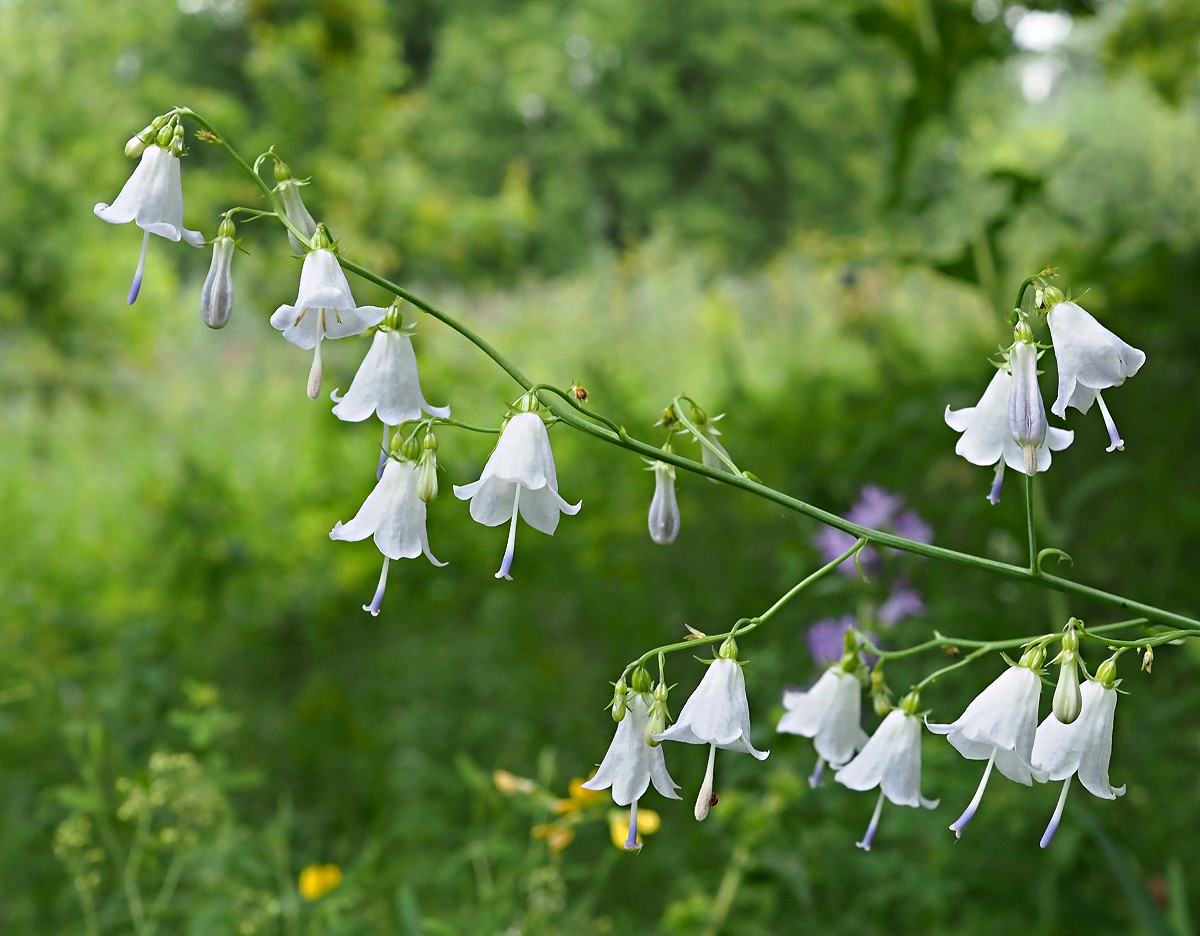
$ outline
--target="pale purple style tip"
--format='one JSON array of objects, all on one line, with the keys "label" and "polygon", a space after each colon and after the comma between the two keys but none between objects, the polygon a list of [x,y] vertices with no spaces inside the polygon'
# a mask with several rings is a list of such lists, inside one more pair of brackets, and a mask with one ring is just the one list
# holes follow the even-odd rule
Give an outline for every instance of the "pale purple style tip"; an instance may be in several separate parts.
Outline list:
[{"label": "pale purple style tip", "polygon": [[383,436],[380,455],[377,467],[376,479],[377,483],[381,479],[388,460],[389,444],[389,426],[385,423],[383,426]]},{"label": "pale purple style tip", "polygon": [[1002,459],[996,466],[994,478],[987,499],[993,506],[1000,502],[1000,495],[1003,482],[1005,466],[1005,462]]},{"label": "pale purple style tip", "polygon": [[128,295],[127,300],[128,305],[133,305],[139,294],[142,282],[150,235],[148,231],[143,233],[144,235],[138,262]]},{"label": "pale purple style tip", "polygon": [[627,838],[624,844],[626,850],[640,851],[642,846],[637,840],[637,818],[638,802],[636,798],[631,804],[630,821]]},{"label": "pale purple style tip", "polygon": [[994,765],[997,750],[994,746],[977,789],[972,799],[964,811],[956,821],[948,827],[955,833],[956,839],[961,838],[963,830],[973,818],[981,801]]},{"label": "pale purple style tip", "polygon": [[1052,817],[1044,832],[1039,844],[1042,849],[1048,848],[1056,832],[1060,822],[1073,775],[1067,777],[1064,783]]},{"label": "pale purple style tip", "polygon": [[873,840],[875,834],[880,820],[882,808],[884,801],[884,793],[881,791],[877,800],[876,806],[863,839],[856,843],[857,846],[865,851],[870,851],[872,846]]},{"label": "pale purple style tip", "polygon": [[383,560],[383,564],[380,578],[374,595],[371,604],[363,606],[363,610],[369,612],[373,617],[377,617],[380,612],[383,598],[385,593],[390,559],[385,556]]},{"label": "pale purple style tip", "polygon": [[816,789],[820,784],[826,764],[824,758],[818,758],[816,764],[812,773],[808,779],[808,784],[812,789]]},{"label": "pale purple style tip", "polygon": [[519,500],[521,487],[517,484],[508,538],[506,548],[499,571],[495,574],[495,578],[511,581],[512,577],[510,573],[515,551],[515,541],[518,517]]}]

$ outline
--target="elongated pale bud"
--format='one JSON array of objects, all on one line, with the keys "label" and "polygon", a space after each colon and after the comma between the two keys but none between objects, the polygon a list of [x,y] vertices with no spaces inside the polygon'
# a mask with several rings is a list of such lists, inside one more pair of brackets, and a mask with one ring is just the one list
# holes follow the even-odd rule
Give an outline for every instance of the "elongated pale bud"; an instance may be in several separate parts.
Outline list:
[{"label": "elongated pale bud", "polygon": [[202,289],[200,308],[202,319],[207,326],[214,329],[222,328],[228,323],[233,309],[234,295],[231,267],[233,256],[236,249],[236,242],[233,237],[235,230],[234,224],[226,217],[218,227],[218,235],[213,244],[213,255],[211,265]]},{"label": "elongated pale bud", "polygon": [[1012,437],[1022,449],[1024,456],[1024,473],[1031,476],[1038,471],[1037,449],[1045,443],[1048,426],[1044,405],[1037,379],[1037,347],[1030,342],[1018,340],[1009,355],[1013,381],[1010,399],[1009,426]]},{"label": "elongated pale bud", "polygon": [[[277,183],[275,191],[279,196],[287,219],[304,234],[306,240],[310,241],[317,228],[316,222],[306,207],[300,193],[301,187],[306,183],[295,180],[287,164],[277,160],[274,167],[274,173]],[[293,252],[302,257],[308,251],[309,243],[302,243],[289,229],[288,236]]]},{"label": "elongated pale bud", "polygon": [[675,489],[675,471],[673,466],[663,462],[655,462],[653,466],[655,473],[655,491],[649,508],[648,523],[649,534],[653,542],[660,545],[668,545],[674,542],[678,534],[680,526],[680,514]]},{"label": "elongated pale bud", "polygon": [[438,445],[437,437],[432,430],[427,430],[422,443],[422,450],[418,463],[417,495],[426,505],[436,498],[438,494],[437,461],[436,453]]},{"label": "elongated pale bud", "polygon": [[1078,639],[1073,628],[1064,633],[1062,641],[1062,651],[1059,655],[1060,668],[1058,679],[1053,698],[1053,712],[1057,720],[1063,724],[1072,724],[1079,716],[1082,709],[1082,700],[1079,671]]}]

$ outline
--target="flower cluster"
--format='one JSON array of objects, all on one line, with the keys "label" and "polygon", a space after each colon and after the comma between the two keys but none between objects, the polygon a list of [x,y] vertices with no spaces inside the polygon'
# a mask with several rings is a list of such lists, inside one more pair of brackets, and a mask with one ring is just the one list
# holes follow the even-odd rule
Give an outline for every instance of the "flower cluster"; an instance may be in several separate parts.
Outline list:
[{"label": "flower cluster", "polygon": [[[1049,426],[1038,381],[1038,360],[1042,352],[1034,341],[1032,323],[1020,309],[1012,346],[1004,353],[998,369],[976,406],[957,410],[946,407],[945,422],[960,435],[955,452],[974,465],[995,467],[995,476],[987,498],[994,504],[999,501],[1005,466],[1030,477],[1051,467],[1051,452],[1064,450],[1073,442],[1074,432]],[[1044,311],[1059,372],[1058,394],[1051,410],[1058,418],[1065,418],[1068,406],[1086,413],[1094,401],[1098,404],[1110,437],[1109,453],[1125,448],[1101,392],[1120,385],[1140,370],[1146,355],[1120,339],[1079,306],[1038,276],[1036,306]]]},{"label": "flower cluster", "polygon": [[[1024,651],[949,724],[924,721],[920,693],[940,676],[995,648],[990,644],[912,686],[895,706],[879,662],[899,655],[874,639],[872,631],[924,613],[924,599],[904,577],[888,578],[888,553],[875,540],[961,561],[970,557],[931,548],[933,530],[901,497],[869,484],[845,517],[861,537],[826,526],[812,540],[826,564],[759,617],[740,620],[724,639],[693,632],[691,636],[717,648],[696,688],[671,724],[664,657],[687,644],[667,645],[632,662],[616,683],[610,710],[618,727],[593,776],[572,783],[568,798],[547,800],[557,818],[534,828],[534,835],[561,852],[586,814],[599,813],[603,790],[628,814],[604,808],[617,845],[635,852],[660,819],[638,804],[651,786],[666,799],[681,799],[666,764],[663,741],[707,745],[707,766],[697,791],[693,815],[703,821],[717,802],[715,768],[718,748],[767,759],[752,742],[745,677],[735,638],[759,626],[806,584],[830,572],[875,582],[881,600],[861,602],[858,614],[818,621],[807,629],[808,649],[824,670],[808,689],[785,691],[777,732],[811,739],[817,760],[809,782],[815,789],[828,765],[837,784],[854,791],[880,790],[860,848],[871,850],[885,803],[932,810],[939,804],[921,794],[922,726],[943,737],[965,759],[985,762],[976,792],[950,828],[959,837],[976,815],[993,772],[1024,785],[1062,780],[1061,794],[1040,844],[1046,848],[1058,828],[1073,777],[1095,796],[1112,799],[1125,792],[1109,783],[1119,655],[1134,645],[1145,649],[1147,669],[1155,641],[1125,642],[1083,683],[1078,636],[1093,637],[1073,618],[1062,634],[1000,644]],[[269,209],[233,208],[222,214],[200,300],[202,322],[213,329],[229,323],[234,303],[232,260],[238,247],[234,218],[273,216],[285,226],[292,251],[303,260],[295,301],[277,306],[269,321],[289,343],[313,352],[306,393],[317,400],[323,381],[322,343],[372,332],[370,344],[345,394],[331,393],[333,415],[345,422],[377,421],[383,435],[374,486],[351,519],[332,526],[331,540],[373,541],[383,558],[376,593],[363,610],[380,614],[392,561],[423,556],[440,568],[428,541],[427,508],[438,495],[438,432],[445,426],[499,434],[477,480],[452,487],[475,521],[488,528],[508,524],[507,542],[496,578],[511,580],[519,518],[543,534],[554,535],[562,514],[575,515],[582,507],[561,497],[548,426],[581,410],[589,394],[576,383],[555,402],[477,339],[528,390],[508,410],[498,430],[452,421],[449,407],[427,403],[418,374],[414,322],[405,322],[400,295],[388,306],[358,305],[345,271],[363,271],[342,258],[327,226],[312,218],[289,167],[270,150],[253,167]],[[1109,432],[1109,453],[1125,447],[1102,393],[1139,372],[1146,354],[1120,339],[1040,275],[1022,283],[1035,287],[1032,310],[1015,309],[1013,336],[977,406],[945,411],[944,420],[959,434],[954,451],[970,462],[996,471],[988,499],[997,503],[1006,467],[1033,478],[1074,441],[1073,431],[1050,426],[1039,382],[1039,360],[1052,349],[1059,385],[1050,413],[1063,420],[1071,406],[1085,414],[1096,402]],[[143,231],[141,252],[127,300],[132,305],[141,289],[150,234],[203,247],[203,235],[184,228],[181,171],[184,109],[157,118],[128,142],[126,153],[141,160],[112,204],[97,203],[95,214],[110,223],[135,222]],[[757,478],[739,469],[720,440],[719,419],[681,395],[658,421],[667,434],[660,450],[628,440],[623,427],[591,414],[628,447],[647,455],[656,480],[646,524],[653,543],[674,543],[682,525],[675,487],[677,465],[753,490]],[[301,875],[300,892],[313,901],[337,887],[342,874],[335,866],[313,866]],[[1038,723],[1047,646],[1061,642],[1052,711]],[[497,773],[496,786],[510,795],[544,795],[534,782]],[[699,447],[699,465],[674,455],[674,435],[685,434]],[[863,725],[863,685],[868,686],[879,725],[869,736]],[[275,188],[269,189],[257,172],[268,158],[274,162]],[[1039,571],[1031,507],[1029,536],[1032,574]],[[653,682],[643,665],[657,654],[659,679]],[[1042,325],[1050,332],[1048,345],[1035,340]]]}]

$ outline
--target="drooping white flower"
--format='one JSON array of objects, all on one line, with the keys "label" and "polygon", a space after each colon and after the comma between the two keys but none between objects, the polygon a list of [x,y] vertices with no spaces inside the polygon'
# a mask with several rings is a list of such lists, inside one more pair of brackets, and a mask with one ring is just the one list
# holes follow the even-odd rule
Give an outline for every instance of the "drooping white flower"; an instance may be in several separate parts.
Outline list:
[{"label": "drooping white flower", "polygon": [[538,413],[520,412],[511,417],[478,480],[470,484],[454,486],[455,496],[462,500],[470,500],[470,513],[473,519],[486,526],[496,526],[509,521],[510,527],[506,549],[497,578],[511,579],[510,571],[515,549],[515,540],[518,515],[534,528],[551,536],[555,532],[561,513],[575,515],[581,507],[581,502],[571,505],[559,495],[554,459],[545,425]]},{"label": "drooping white flower", "polygon": [[1134,376],[1145,362],[1145,353],[1122,340],[1074,302],[1064,301],[1053,306],[1046,315],[1058,364],[1059,380],[1058,395],[1051,409],[1059,418],[1065,418],[1067,406],[1073,407],[1086,414],[1093,401],[1097,401],[1111,440],[1107,451],[1123,450],[1124,443],[1101,395],[1102,390],[1121,385],[1128,377]]},{"label": "drooping white flower", "polygon": [[650,468],[655,472],[655,489],[648,513],[648,528],[651,539],[655,544],[666,545],[674,542],[678,534],[680,526],[680,514],[675,489],[675,468],[666,462],[656,461],[650,464]]},{"label": "drooping white flower", "polygon": [[338,522],[330,532],[331,540],[360,541],[371,535],[384,558],[380,580],[371,604],[362,606],[374,616],[378,616],[386,587],[389,564],[392,559],[413,558],[423,554],[436,566],[445,566],[430,551],[426,527],[426,505],[417,495],[418,469],[417,463],[390,458],[384,467],[381,477],[355,516],[345,524]]},{"label": "drooping white flower", "polygon": [[1052,817],[1040,841],[1042,849],[1049,845],[1059,825],[1072,778],[1077,775],[1084,788],[1097,797],[1111,800],[1125,793],[1126,786],[1113,787],[1108,779],[1117,692],[1114,666],[1111,660],[1099,666],[1095,679],[1086,681],[1081,688],[1082,707],[1078,718],[1070,724],[1064,724],[1052,713],[1045,718],[1037,730],[1032,753],[1033,766],[1045,772],[1050,781],[1064,780],[1063,786]]},{"label": "drooping white flower", "polygon": [[205,242],[202,233],[183,228],[183,198],[179,159],[182,148],[183,129],[177,126],[174,131],[164,128],[156,142],[143,148],[138,165],[112,204],[96,203],[94,213],[103,220],[112,223],[134,222],[145,232],[137,266],[127,299],[128,304],[133,304],[138,295],[142,281],[150,234],[155,234],[175,242],[182,240],[195,247],[203,247]]},{"label": "drooping white flower", "polygon": [[409,331],[397,323],[396,327],[380,327],[346,394],[340,398],[335,390],[331,396],[334,401],[333,414],[344,421],[363,421],[374,413],[387,425],[397,425],[421,418],[423,413],[443,418],[450,416],[450,408],[433,406],[424,399],[420,385],[416,359]]},{"label": "drooping white flower", "polygon": [[[1013,377],[1003,367],[998,369],[976,406],[955,410],[946,407],[945,422],[961,435],[954,451],[972,464],[983,466],[995,466],[996,474],[988,499],[993,504],[998,503],[1005,465],[1019,472],[1028,473],[1025,454],[1013,435],[1010,424],[1010,402],[1013,386]],[[1046,471],[1051,465],[1051,452],[1065,449],[1073,440],[1073,431],[1048,427],[1044,441],[1034,448],[1037,472]]]},{"label": "drooping white flower", "polygon": [[920,702],[911,694],[902,701],[901,706],[888,714],[857,756],[835,773],[835,780],[852,790],[865,791],[880,787],[880,793],[867,832],[857,846],[869,851],[878,825],[885,797],[896,805],[933,809],[939,801],[926,799],[920,792],[921,752],[921,720],[914,714]]},{"label": "drooping white flower", "polygon": [[203,322],[210,328],[219,329],[227,325],[233,309],[234,295],[231,266],[236,245],[233,222],[225,217],[218,229],[218,235],[213,244],[213,255],[209,271],[202,288],[200,308]]},{"label": "drooping white flower", "polygon": [[325,338],[336,339],[360,333],[381,321],[388,311],[385,307],[357,306],[348,283],[334,252],[321,247],[308,253],[303,264],[297,300],[293,305],[281,305],[270,318],[271,325],[282,332],[285,339],[303,349],[314,349],[314,357],[308,381],[308,396],[315,400],[319,393],[322,375],[321,345]]},{"label": "drooping white flower", "polygon": [[953,747],[967,759],[987,761],[983,776],[969,805],[950,828],[958,838],[976,812],[994,767],[1011,780],[1031,787],[1034,779],[1044,783],[1045,773],[1033,768],[1031,763],[1041,689],[1041,680],[1038,671],[1045,653],[1035,649],[1023,656],[1020,664],[1011,666],[978,695],[952,724],[927,724],[931,732],[946,736]]},{"label": "drooping white flower", "polygon": [[624,847],[631,850],[641,848],[637,841],[637,814],[638,802],[652,782],[659,794],[670,799],[681,799],[677,793],[678,785],[672,780],[666,767],[663,748],[649,744],[647,735],[653,698],[650,693],[633,691],[626,696],[627,707],[624,716],[618,724],[614,737],[594,776],[582,784],[583,788],[598,791],[610,788],[615,805],[631,807],[629,834]]},{"label": "drooping white flower", "polygon": [[849,762],[869,739],[861,726],[862,685],[856,675],[845,670],[839,662],[827,668],[809,691],[787,691],[783,697],[784,713],[777,726],[777,732],[795,734],[813,739],[818,761],[809,785],[816,787],[826,762],[837,769]]},{"label": "drooping white flower", "polygon": [[717,658],[710,663],[699,685],[685,703],[677,721],[665,731],[654,736],[655,740],[710,745],[706,771],[695,805],[695,817],[699,820],[706,818],[713,801],[713,787],[716,748],[748,753],[760,760],[766,759],[770,752],[757,750],[750,743],[749,709],[743,673],[736,659],[736,647],[727,641]]}]

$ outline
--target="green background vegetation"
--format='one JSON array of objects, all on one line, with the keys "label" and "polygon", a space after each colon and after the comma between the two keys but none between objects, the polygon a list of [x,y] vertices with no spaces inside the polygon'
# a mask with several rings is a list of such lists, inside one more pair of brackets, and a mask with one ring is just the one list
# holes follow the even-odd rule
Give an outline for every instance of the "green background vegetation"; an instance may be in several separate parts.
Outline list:
[{"label": "green background vegetation", "polygon": [[[331,543],[328,528],[352,515],[372,485],[376,430],[340,423],[302,393],[308,358],[268,327],[268,313],[293,297],[299,268],[278,228],[242,224],[234,321],[210,334],[196,312],[208,253],[156,240],[140,300],[123,306],[141,232],[100,224],[90,206],[113,199],[131,168],[120,147],[155,115],[178,103],[201,111],[249,156],[275,144],[350,257],[399,280],[485,334],[538,381],[586,384],[596,408],[644,437],[673,394],[685,390],[715,412],[738,463],[780,489],[843,512],[868,481],[900,493],[932,523],[938,543],[1019,561],[1024,537],[1018,484],[995,509],[983,500],[991,475],[956,458],[942,410],[978,399],[1018,281],[1050,265],[1097,316],[1149,355],[1145,371],[1110,398],[1128,451],[1106,456],[1100,417],[1071,418],[1077,440],[1044,479],[1044,537],[1072,553],[1081,580],[1183,612],[1197,612],[1200,232],[1200,10],[1192,0],[1034,4],[1072,16],[1071,36],[1049,53],[1017,49],[1010,28],[1021,9],[995,0],[577,0],[412,0],[183,0],[176,4],[9,0],[0,6],[0,210],[7,221],[0,262],[0,933],[211,934],[993,933],[1187,933],[1200,908],[1198,657],[1188,648],[1164,648],[1150,677],[1125,660],[1112,774],[1130,793],[1111,804],[1074,790],[1053,848],[1035,847],[1058,790],[995,782],[961,843],[945,830],[979,776],[941,741],[926,739],[924,790],[944,803],[935,814],[888,807],[872,854],[855,849],[873,802],[832,785],[810,792],[811,745],[771,733],[781,687],[816,676],[802,637],[809,621],[854,610],[869,589],[843,581],[819,587],[742,645],[762,764],[728,754],[718,760],[720,804],[703,826],[689,816],[704,752],[668,751],[685,803],[645,798],[664,823],[637,859],[612,849],[601,806],[559,857],[529,831],[553,815],[537,797],[505,798],[491,783],[495,768],[535,779],[559,797],[601,757],[610,737],[606,685],[628,659],[693,627],[715,632],[762,608],[816,565],[812,525],[735,492],[680,477],[683,533],[671,549],[650,544],[644,526],[653,477],[628,455],[555,430],[561,492],[585,507],[550,539],[522,528],[511,585],[493,581],[504,533],[475,526],[448,489],[477,477],[488,439],[443,433],[443,496],[429,508],[430,546],[450,567],[397,563],[381,617],[363,615],[380,559],[370,544]],[[1052,630],[1070,614],[1103,624],[1111,613],[927,562],[905,563],[930,612],[888,637],[897,645],[940,631],[987,638]],[[494,423],[518,390],[447,328],[423,319],[417,345],[427,398],[471,422]],[[258,196],[215,149],[196,143],[184,164],[187,224],[213,236],[219,211]],[[931,689],[924,703],[947,719],[1000,670],[993,659]],[[315,862],[340,865],[345,882],[315,904],[296,894],[297,872]],[[367,344],[354,338],[328,348],[326,386],[346,386]],[[682,655],[671,663],[675,712],[701,669]],[[1056,75],[1046,100],[1026,101],[1020,83],[1032,66]],[[931,657],[890,670],[900,688],[942,662]],[[360,303],[390,299],[355,282]]]}]

